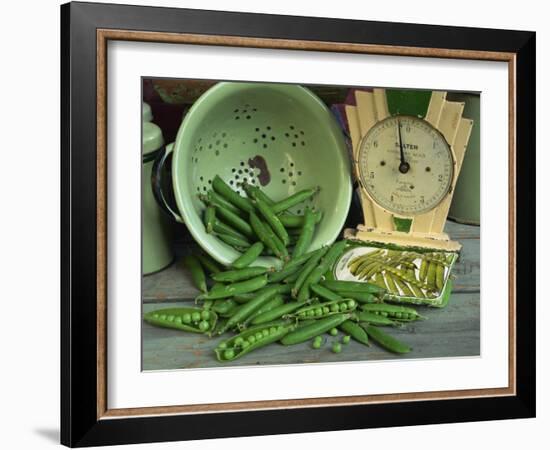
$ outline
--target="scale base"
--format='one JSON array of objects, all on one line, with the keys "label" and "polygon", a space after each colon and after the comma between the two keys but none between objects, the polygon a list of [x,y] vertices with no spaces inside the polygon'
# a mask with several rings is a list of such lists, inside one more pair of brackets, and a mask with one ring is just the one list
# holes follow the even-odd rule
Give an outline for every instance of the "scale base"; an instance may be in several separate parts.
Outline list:
[{"label": "scale base", "polygon": [[462,246],[459,242],[450,240],[446,233],[418,233],[413,234],[396,231],[381,231],[368,228],[363,225],[358,225],[357,229],[347,229],[343,232],[346,239],[377,243],[394,245],[400,247],[415,247],[454,252],[459,252]]}]

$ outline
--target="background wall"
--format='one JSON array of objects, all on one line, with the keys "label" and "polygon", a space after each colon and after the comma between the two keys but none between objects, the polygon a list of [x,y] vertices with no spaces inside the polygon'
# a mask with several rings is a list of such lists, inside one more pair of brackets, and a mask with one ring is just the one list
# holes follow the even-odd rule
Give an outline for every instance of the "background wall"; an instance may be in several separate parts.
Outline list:
[{"label": "background wall", "polygon": [[[40,449],[57,445],[59,412],[59,144],[59,0],[23,1],[3,4],[1,35],[2,48],[0,149],[2,157],[0,232],[0,301],[4,304],[0,338],[0,415],[2,420],[1,447]],[[384,448],[462,449],[486,447],[510,449],[524,446],[527,441],[547,440],[546,429],[550,424],[548,349],[543,344],[549,342],[550,332],[542,320],[550,315],[546,292],[542,290],[543,275],[550,269],[544,253],[549,250],[547,233],[539,232],[537,248],[538,296],[538,419],[310,434],[194,442],[184,444],[187,449],[257,449],[308,447],[318,449],[338,448],[343,445]],[[537,31],[538,82],[537,117],[539,136],[545,132],[544,122],[548,117],[543,110],[550,99],[547,80],[550,76],[549,66],[550,34],[544,2],[529,0],[518,2],[501,2],[496,10],[494,2],[464,0],[454,8],[435,0],[395,0],[384,2],[278,0],[266,2],[239,0],[148,1],[132,0],[127,3],[270,13],[531,30]],[[543,205],[548,205],[544,168],[550,166],[550,158],[538,142],[538,230],[550,217]],[[138,448],[181,448],[182,444],[143,445]]]}]

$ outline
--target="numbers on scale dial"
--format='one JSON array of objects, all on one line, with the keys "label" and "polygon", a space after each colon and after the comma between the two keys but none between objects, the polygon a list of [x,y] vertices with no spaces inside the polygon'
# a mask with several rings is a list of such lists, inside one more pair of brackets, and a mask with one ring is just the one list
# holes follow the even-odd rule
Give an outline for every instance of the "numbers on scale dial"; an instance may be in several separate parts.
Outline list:
[{"label": "numbers on scale dial", "polygon": [[358,155],[359,173],[362,184],[373,201],[388,211],[406,216],[411,216],[428,212],[437,206],[450,191],[453,178],[454,162],[450,148],[442,134],[424,120],[410,116],[393,116],[376,123],[362,139]]}]

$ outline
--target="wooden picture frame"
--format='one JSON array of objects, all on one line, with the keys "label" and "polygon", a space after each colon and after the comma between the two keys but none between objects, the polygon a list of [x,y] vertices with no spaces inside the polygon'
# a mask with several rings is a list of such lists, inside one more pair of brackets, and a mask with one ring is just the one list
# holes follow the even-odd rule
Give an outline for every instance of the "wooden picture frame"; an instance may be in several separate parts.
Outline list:
[{"label": "wooden picture frame", "polygon": [[[61,205],[61,274],[61,443],[70,446],[83,446],[336,430],[422,424],[535,417],[535,275],[533,254],[535,246],[535,33],[530,32],[238,13],[87,3],[71,3],[61,6],[61,119]],[[507,62],[509,71],[509,257],[509,382],[506,388],[347,397],[336,397],[241,403],[141,408],[121,410],[109,409],[106,400],[106,316],[107,231],[106,226],[106,139],[107,133],[106,110],[106,43],[111,40],[154,42],[315,51],[498,61]]]}]

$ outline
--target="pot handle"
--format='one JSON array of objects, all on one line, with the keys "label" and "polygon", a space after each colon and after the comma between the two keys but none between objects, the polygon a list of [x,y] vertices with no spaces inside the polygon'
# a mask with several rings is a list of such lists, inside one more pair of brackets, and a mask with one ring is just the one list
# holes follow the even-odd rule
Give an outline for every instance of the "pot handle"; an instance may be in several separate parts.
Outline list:
[{"label": "pot handle", "polygon": [[152,188],[155,199],[162,210],[176,221],[180,223],[185,223],[177,211],[177,206],[174,197],[173,187],[171,177],[171,166],[174,144],[172,143],[167,145],[160,151],[153,164],[151,175]]}]

